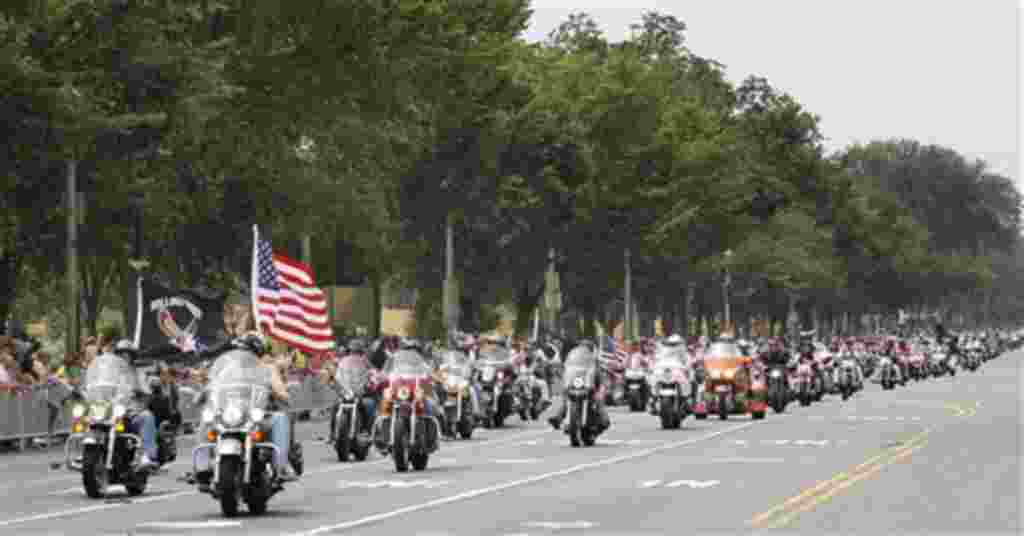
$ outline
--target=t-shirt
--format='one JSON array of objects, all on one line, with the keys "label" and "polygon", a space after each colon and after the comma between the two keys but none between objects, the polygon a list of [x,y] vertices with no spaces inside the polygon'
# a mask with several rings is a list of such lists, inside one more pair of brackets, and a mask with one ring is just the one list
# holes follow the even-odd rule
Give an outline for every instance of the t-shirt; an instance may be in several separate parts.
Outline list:
[{"label": "t-shirt", "polygon": [[0,366],[0,384],[11,384],[15,383],[12,374],[8,371],[6,367]]}]

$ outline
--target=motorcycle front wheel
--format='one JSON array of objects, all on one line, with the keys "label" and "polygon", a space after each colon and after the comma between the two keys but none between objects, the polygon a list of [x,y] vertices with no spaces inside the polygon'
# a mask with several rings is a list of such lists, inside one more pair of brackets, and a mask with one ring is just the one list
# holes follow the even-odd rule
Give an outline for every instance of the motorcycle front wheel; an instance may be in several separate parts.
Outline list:
[{"label": "motorcycle front wheel", "polygon": [[109,477],[105,465],[105,454],[101,448],[91,448],[87,449],[83,457],[82,474],[82,478],[83,486],[89,498],[97,499],[105,496],[107,488],[109,484]]},{"label": "motorcycle front wheel", "polygon": [[392,438],[392,455],[395,467],[397,472],[403,473],[409,471],[409,432],[404,419],[395,428],[395,437]]},{"label": "motorcycle front wheel", "polygon": [[238,515],[239,505],[237,485],[241,480],[242,463],[240,458],[233,456],[225,457],[220,460],[219,475],[219,498],[222,514],[226,517],[231,518]]},{"label": "motorcycle front wheel", "polygon": [[339,462],[347,462],[349,459],[349,454],[351,450],[351,439],[348,434],[351,428],[351,424],[348,415],[342,415],[338,420],[335,431],[336,435],[335,442],[335,449]]}]

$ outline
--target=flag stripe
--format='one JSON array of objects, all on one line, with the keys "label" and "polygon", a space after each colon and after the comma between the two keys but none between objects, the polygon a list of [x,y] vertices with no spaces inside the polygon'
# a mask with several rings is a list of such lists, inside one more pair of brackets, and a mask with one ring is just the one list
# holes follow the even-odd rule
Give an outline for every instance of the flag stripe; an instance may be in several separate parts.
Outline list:
[{"label": "flag stripe", "polygon": [[273,251],[269,242],[259,238],[258,228],[254,227],[254,259],[253,266],[254,296],[253,301],[259,324],[265,333],[306,353],[315,353],[329,350],[334,347],[333,331],[329,323],[326,294],[316,286],[312,270],[305,264]]}]

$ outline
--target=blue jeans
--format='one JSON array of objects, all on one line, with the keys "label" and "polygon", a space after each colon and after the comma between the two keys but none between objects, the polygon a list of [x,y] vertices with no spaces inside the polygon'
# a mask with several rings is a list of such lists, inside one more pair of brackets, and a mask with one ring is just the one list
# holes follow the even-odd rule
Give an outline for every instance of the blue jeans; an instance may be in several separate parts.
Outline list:
[{"label": "blue jeans", "polygon": [[376,417],[376,412],[377,402],[376,398],[367,396],[362,399],[363,409],[368,420],[367,426],[371,426]]},{"label": "blue jeans", "polygon": [[287,414],[279,412],[272,415],[271,420],[271,429],[270,436],[271,442],[278,448],[277,457],[277,465],[281,467],[285,467],[289,464],[288,457],[290,442],[290,421]]},{"label": "blue jeans", "polygon": [[156,419],[152,412],[146,410],[132,417],[128,427],[130,432],[141,435],[144,455],[152,461],[158,461],[157,434]]}]

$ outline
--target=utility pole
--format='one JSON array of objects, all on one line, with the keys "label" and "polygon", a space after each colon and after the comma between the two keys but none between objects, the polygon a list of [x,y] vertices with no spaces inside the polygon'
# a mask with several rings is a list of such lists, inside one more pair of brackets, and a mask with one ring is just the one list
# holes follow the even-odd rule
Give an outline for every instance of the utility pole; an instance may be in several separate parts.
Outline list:
[{"label": "utility pole", "polygon": [[66,172],[67,234],[67,320],[66,351],[68,355],[75,355],[79,351],[80,333],[80,302],[78,264],[78,216],[77,167],[77,160],[68,160]]},{"label": "utility pole", "polygon": [[727,250],[724,254],[725,260],[724,273],[722,286],[724,313],[723,317],[724,323],[724,331],[731,329],[731,311],[729,289],[731,285],[731,273],[729,265],[729,261],[732,256],[732,250]]},{"label": "utility pole", "polygon": [[445,278],[444,280],[443,309],[445,324],[445,328],[449,342],[453,340],[456,329],[456,319],[454,297],[454,236],[453,223],[454,215],[449,213],[446,222]]},{"label": "utility pole", "polygon": [[624,338],[624,342],[631,342],[633,333],[632,330],[633,317],[632,319],[632,295],[631,280],[632,276],[631,265],[631,250],[627,248],[624,255],[625,267],[625,293]]}]

